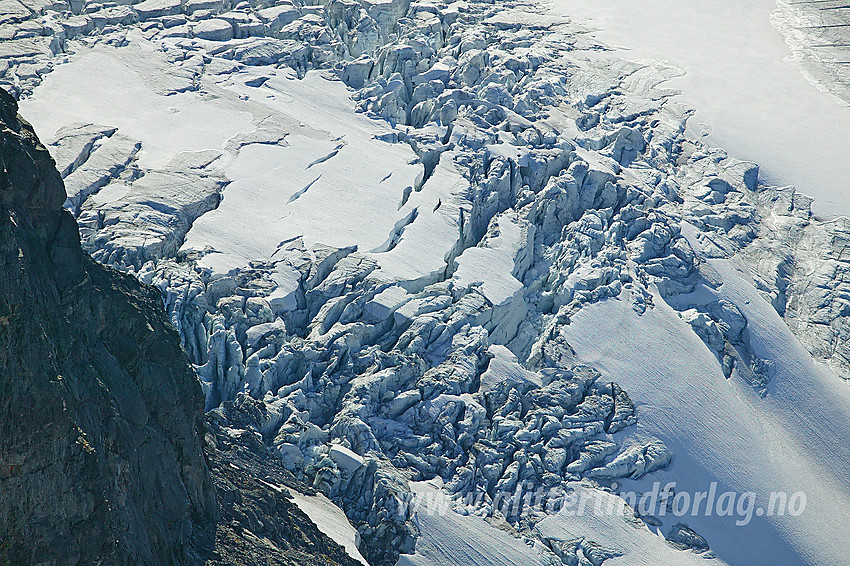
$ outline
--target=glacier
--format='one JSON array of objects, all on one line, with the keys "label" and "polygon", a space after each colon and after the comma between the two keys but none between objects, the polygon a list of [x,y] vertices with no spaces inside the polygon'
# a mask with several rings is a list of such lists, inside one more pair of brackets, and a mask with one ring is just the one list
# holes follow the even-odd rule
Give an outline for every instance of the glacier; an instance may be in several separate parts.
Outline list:
[{"label": "glacier", "polygon": [[[833,124],[806,148],[787,147],[775,158],[747,149],[777,135],[760,123],[748,123],[746,139],[725,136],[719,110],[679,84],[696,73],[685,63],[610,48],[579,15],[578,2],[374,0],[289,1],[153,0],[129,3],[4,1],[0,12],[2,84],[19,95],[21,112],[45,140],[62,174],[84,246],[94,258],[157,287],[200,379],[209,414],[263,439],[270,455],[328,499],[299,502],[316,523],[370,564],[652,564],[662,555],[665,564],[845,564],[850,508],[850,451],[842,440],[850,426],[847,222],[840,197],[844,109],[819,113]],[[499,494],[557,488],[612,497],[622,488],[644,493],[669,480],[685,491],[720,488],[758,493],[807,491],[807,511],[801,516],[759,516],[742,526],[726,515],[570,517],[533,509],[490,513]],[[773,166],[789,154],[806,157],[801,191],[776,180],[794,177]],[[402,503],[437,492],[449,498],[449,512],[431,516]],[[716,137],[694,133],[695,117],[719,124]],[[769,176],[741,156],[767,157]],[[340,524],[343,512],[357,536]]]},{"label": "glacier", "polygon": [[552,3],[553,12],[567,15],[596,31],[596,36],[628,59],[659,59],[679,69],[681,74],[666,84],[682,92],[680,100],[696,111],[688,126],[691,134],[738,157],[759,163],[762,180],[774,185],[791,185],[815,199],[811,208],[817,217],[826,219],[850,214],[845,196],[850,169],[844,157],[846,133],[850,127],[849,56],[847,37],[848,12],[841,2],[819,2],[772,0],[718,1],[709,8],[699,3],[652,0],[645,2],[594,2],[587,0],[558,0]]}]

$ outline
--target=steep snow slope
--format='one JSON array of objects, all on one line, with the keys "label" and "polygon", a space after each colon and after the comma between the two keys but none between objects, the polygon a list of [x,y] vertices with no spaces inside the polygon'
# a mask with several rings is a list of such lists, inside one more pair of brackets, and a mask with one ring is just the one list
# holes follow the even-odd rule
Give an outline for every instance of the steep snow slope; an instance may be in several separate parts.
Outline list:
[{"label": "steep snow slope", "polygon": [[[695,1],[657,0],[549,0],[554,13],[565,15],[586,24],[601,41],[620,48],[624,57],[661,59],[680,69],[684,75],[669,82],[669,86],[683,91],[682,102],[697,110],[689,125],[696,135],[706,134],[706,142],[727,150],[738,157],[760,163],[763,180],[780,185],[793,184],[802,192],[815,198],[813,212],[823,218],[850,214],[850,166],[845,156],[847,145],[846,132],[850,131],[850,103],[837,99],[808,81],[792,61],[792,53],[778,29],[772,25],[771,16],[778,6],[775,0],[718,1],[709,3]],[[833,53],[839,59],[848,60],[840,53],[823,49],[823,44],[847,44],[850,28],[836,28],[834,40],[822,33],[816,37],[821,54]],[[787,16],[782,19],[783,28],[801,27],[830,22],[800,21],[799,17]],[[850,84],[850,77],[829,77],[839,81],[838,86]],[[842,2],[831,2],[828,6],[841,6]],[[820,12],[827,15],[839,12]]]},{"label": "steep snow slope", "polygon": [[[642,566],[661,564],[668,566],[722,566],[722,561],[700,553],[682,552],[669,544],[661,533],[654,531],[638,520],[626,520],[621,516],[589,513],[578,516],[562,513],[550,513],[536,525],[537,535],[556,541],[569,541],[557,548],[557,555],[565,564],[576,563],[583,559],[589,564],[594,560],[609,566],[623,565]],[[440,565],[453,566],[540,566],[551,563],[552,558],[538,540],[518,537],[516,532],[507,524],[498,520],[490,522],[483,517],[451,511],[445,514],[435,513],[432,509],[424,507],[415,514],[414,519],[420,532],[415,555],[401,555],[398,566]],[[570,486],[581,497],[600,498],[604,510],[611,500],[620,501],[617,495],[577,483]],[[437,488],[429,482],[416,482],[411,489],[425,499],[436,496]],[[604,541],[607,548],[594,541]]]},{"label": "steep snow slope", "polygon": [[312,496],[308,496],[292,491],[293,499],[298,506],[317,526],[321,531],[325,533],[335,542],[344,547],[347,553],[356,560],[363,564],[368,564],[357,549],[358,536],[356,531],[349,523],[343,512],[323,495],[319,494]]},{"label": "steep snow slope", "polygon": [[[453,511],[443,514],[435,512],[436,508],[430,510],[425,508],[415,515],[416,524],[421,534],[417,542],[416,553],[412,555],[401,555],[398,566],[422,566],[433,564],[452,566],[543,566],[550,563],[539,542],[525,541],[487,522],[484,518],[473,515],[461,515]],[[424,498],[439,496],[439,487],[427,482],[417,482],[412,487],[413,492]]]},{"label": "steep snow slope", "polygon": [[[762,399],[737,374],[725,379],[713,355],[697,337],[684,331],[686,323],[671,309],[662,304],[638,317],[625,300],[608,300],[586,308],[562,331],[582,361],[590,363],[628,390],[641,415],[639,430],[663,439],[676,455],[670,469],[653,476],[652,481],[677,481],[676,491],[705,491],[711,482],[718,481],[718,491],[756,491],[758,505],[766,509],[770,491],[804,492],[808,498],[805,511],[800,517],[756,517],[747,525],[730,527],[726,517],[685,517],[688,525],[713,542],[712,549],[727,561],[782,562],[790,547],[802,548],[810,564],[841,564],[847,559],[843,550],[829,550],[832,541],[845,536],[845,527],[832,519],[850,513],[850,491],[848,487],[850,455],[840,433],[850,424],[850,392],[825,369],[813,364],[796,340],[753,289],[730,268],[713,261],[725,280],[716,295],[735,301],[749,321],[747,332],[754,352],[774,366],[768,394]],[[800,546],[802,533],[810,533],[808,542]]]},{"label": "steep snow slope", "polygon": [[[625,521],[620,517],[601,514],[575,517],[559,513],[549,515],[538,524],[538,529],[542,536],[568,537],[580,541],[607,540],[612,548],[616,548],[619,552],[606,554],[600,552],[596,555],[604,559],[605,566],[648,566],[658,564],[677,566],[715,565],[723,563],[702,554],[690,552],[682,552],[670,545],[661,532],[638,521],[634,522]],[[575,485],[576,492],[588,498],[599,498],[604,508],[618,497],[607,492],[597,491],[586,485]]]}]

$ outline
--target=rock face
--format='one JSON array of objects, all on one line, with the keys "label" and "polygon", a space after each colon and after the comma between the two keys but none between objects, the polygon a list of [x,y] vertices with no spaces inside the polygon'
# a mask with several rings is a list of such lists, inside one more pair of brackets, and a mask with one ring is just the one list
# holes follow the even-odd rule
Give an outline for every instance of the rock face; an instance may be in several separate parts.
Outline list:
[{"label": "rock face", "polygon": [[0,460],[4,477],[0,489],[0,526],[5,558],[13,563],[93,563],[99,559],[112,563],[188,562],[193,523],[213,520],[217,506],[199,439],[203,427],[202,400],[177,338],[161,311],[159,294],[128,277],[94,263],[81,249],[76,223],[62,207],[65,197],[63,184],[47,151],[38,141],[29,125],[16,119],[16,104],[2,91],[2,125],[0,189],[2,246],[0,269],[0,382],[3,393],[0,409]]},{"label": "rock face", "polygon": [[[253,454],[253,462],[211,476],[204,452],[205,429],[201,391],[176,332],[165,317],[159,292],[128,276],[94,262],[81,248],[77,226],[70,213],[62,208],[66,193],[53,161],[28,124],[18,119],[16,102],[0,89],[0,393],[0,564],[220,564],[251,563],[352,564],[342,549],[326,538],[288,498],[283,485],[299,486],[279,464],[276,472],[263,467],[264,449]],[[231,452],[214,433],[207,439],[208,458],[215,463],[232,459]],[[259,478],[273,478],[281,488],[259,483]],[[264,528],[262,513],[273,517]],[[224,502],[220,513],[216,495]]]}]

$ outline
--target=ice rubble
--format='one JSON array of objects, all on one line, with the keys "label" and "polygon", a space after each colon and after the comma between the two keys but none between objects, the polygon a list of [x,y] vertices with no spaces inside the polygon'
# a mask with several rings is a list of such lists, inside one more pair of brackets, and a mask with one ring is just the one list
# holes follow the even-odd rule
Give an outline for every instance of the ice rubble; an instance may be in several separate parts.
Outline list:
[{"label": "ice rubble", "polygon": [[[619,382],[629,374],[605,374],[580,362],[566,329],[589,305],[623,301],[637,318],[667,302],[710,352],[708,366],[760,394],[767,395],[775,364],[753,349],[747,319],[735,302],[704,293],[724,284],[708,258],[735,258],[810,350],[846,377],[843,221],[814,222],[807,201],[793,190],[760,187],[757,168],[684,136],[689,110],[673,102],[662,83],[677,72],[661,63],[628,62],[611,55],[567,19],[544,15],[521,3],[334,0],[326,3],[147,0],[137,4],[53,4],[22,11],[13,0],[4,0],[4,20],[17,31],[0,47],[6,62],[4,80],[26,98],[21,108],[40,127],[58,130],[51,148],[69,187],[69,207],[77,214],[84,244],[94,256],[161,288],[172,320],[198,369],[209,411],[234,398],[256,418],[259,433],[286,466],[342,507],[363,541],[360,549],[372,563],[393,564],[400,554],[411,555],[428,528],[401,505],[414,483],[438,478],[459,502],[473,493],[485,508],[497,492],[554,487],[591,479],[603,490],[613,480],[636,481],[677,461],[672,449],[659,438],[636,432],[641,414]],[[619,556],[634,544],[604,537],[579,543],[549,534],[534,543],[552,558]],[[102,99],[88,101],[81,84],[96,81],[95,68],[107,70]],[[528,535],[540,517],[523,514],[502,518]],[[65,49],[79,53],[45,77]],[[800,546],[778,546],[776,552],[797,557]],[[19,30],[32,27],[37,38],[16,39]]]}]

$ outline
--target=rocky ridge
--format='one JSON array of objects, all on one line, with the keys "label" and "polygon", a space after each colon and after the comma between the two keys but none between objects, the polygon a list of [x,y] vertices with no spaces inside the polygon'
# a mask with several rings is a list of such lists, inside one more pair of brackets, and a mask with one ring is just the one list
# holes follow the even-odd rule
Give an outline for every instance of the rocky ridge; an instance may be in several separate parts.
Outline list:
[{"label": "rocky ridge", "polygon": [[2,336],[3,397],[0,460],[8,471],[0,486],[3,559],[8,563],[94,563],[104,560],[116,563],[171,561],[184,564],[192,558],[189,540],[194,525],[213,521],[217,511],[209,473],[201,450],[202,404],[177,338],[159,309],[157,291],[141,286],[132,278],[95,263],[82,251],[74,219],[62,207],[64,188],[47,150],[39,143],[30,126],[17,120],[15,102],[3,91],[2,96],[2,225],[3,235]]}]

